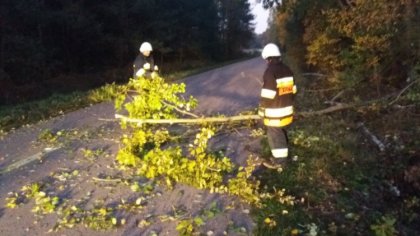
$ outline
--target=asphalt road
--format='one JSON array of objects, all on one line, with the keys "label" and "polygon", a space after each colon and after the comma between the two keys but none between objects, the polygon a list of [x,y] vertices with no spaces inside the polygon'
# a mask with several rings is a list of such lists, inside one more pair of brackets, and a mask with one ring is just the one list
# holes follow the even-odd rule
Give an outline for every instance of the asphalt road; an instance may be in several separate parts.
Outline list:
[{"label": "asphalt road", "polygon": [[195,112],[208,115],[217,113],[231,115],[247,109],[254,109],[257,107],[262,81],[262,77],[265,67],[264,59],[256,58],[239,63],[236,63],[231,65],[213,70],[187,78],[185,81],[187,85],[187,94],[191,94],[199,100],[199,106]]}]

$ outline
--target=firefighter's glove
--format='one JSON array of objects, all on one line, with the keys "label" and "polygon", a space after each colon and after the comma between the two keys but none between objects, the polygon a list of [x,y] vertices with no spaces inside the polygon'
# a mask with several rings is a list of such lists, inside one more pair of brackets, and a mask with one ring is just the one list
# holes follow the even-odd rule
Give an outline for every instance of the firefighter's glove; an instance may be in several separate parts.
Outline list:
[{"label": "firefighter's glove", "polygon": [[148,70],[150,70],[151,66],[150,63],[146,63],[143,65],[143,69]]},{"label": "firefighter's glove", "polygon": [[154,71],[154,72],[151,73],[151,78],[154,78],[152,79],[159,77],[158,73]]},{"label": "firefighter's glove", "polygon": [[141,68],[143,69],[139,69],[136,73],[136,76],[139,77],[145,76],[143,75],[146,73],[145,69]]}]

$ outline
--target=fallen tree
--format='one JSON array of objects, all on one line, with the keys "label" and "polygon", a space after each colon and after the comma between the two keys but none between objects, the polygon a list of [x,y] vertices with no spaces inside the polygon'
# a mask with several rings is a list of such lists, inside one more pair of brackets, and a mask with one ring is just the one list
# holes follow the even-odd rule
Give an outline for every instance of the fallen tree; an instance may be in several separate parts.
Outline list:
[{"label": "fallen tree", "polygon": [[[115,114],[115,118],[123,121],[129,123],[135,123],[139,125],[146,124],[168,124],[191,123],[214,123],[231,122],[249,120],[258,120],[262,118],[258,115],[239,115],[227,117],[207,117],[191,118],[177,119],[179,118],[171,119],[144,119],[132,118],[119,114]],[[321,110],[316,111],[302,112],[297,112],[295,115],[298,117],[305,117],[303,118],[314,116],[322,115],[334,112],[357,107],[361,105],[353,104],[349,104],[339,103],[335,105]]]},{"label": "fallen tree", "polygon": [[259,120],[261,116],[257,115],[242,115],[227,117],[208,117],[184,119],[138,119],[132,118],[118,114],[115,114],[115,118],[121,120],[125,122],[136,123],[140,125],[143,124],[165,124],[188,123],[211,123],[230,122],[246,120]]},{"label": "fallen tree", "polygon": [[[197,115],[187,111],[181,109],[164,101],[161,103],[183,114],[188,115],[195,118],[189,118],[157,119],[144,119],[134,118],[126,116],[119,114],[115,114],[115,118],[123,121],[129,123],[135,123],[139,125],[144,124],[168,124],[191,123],[214,123],[231,122],[249,120],[258,120],[262,118],[258,115],[239,115],[227,117],[200,117]],[[328,101],[326,104],[334,104],[334,105],[321,110],[313,111],[296,112],[295,114],[297,117],[301,117],[305,118],[307,117],[323,115],[331,113],[348,109],[364,107],[369,105],[386,101],[391,98],[395,96],[396,93],[392,93],[387,95],[380,98],[358,103],[340,103]],[[401,96],[401,93],[405,92],[408,88],[404,88],[402,92],[398,92],[397,99]],[[395,99],[390,103],[387,105],[392,105],[395,101]]]},{"label": "fallen tree", "polygon": [[[284,190],[274,189],[269,190],[261,189],[258,182],[249,178],[257,164],[249,158],[248,163],[245,167],[236,165],[232,160],[223,153],[215,152],[208,148],[208,140],[218,132],[228,127],[224,125],[216,127],[212,123],[226,123],[247,120],[257,120],[261,118],[257,115],[246,114],[229,117],[201,117],[191,112],[198,102],[192,97],[184,98],[185,84],[167,83],[160,77],[151,79],[143,78],[131,79],[116,97],[115,106],[117,110],[124,110],[127,115],[116,114],[115,118],[119,120],[124,133],[121,138],[121,144],[116,159],[119,166],[133,170],[136,174],[151,179],[156,179],[170,187],[177,183],[182,183],[201,189],[207,189],[211,192],[223,193],[237,196],[244,201],[258,207],[267,199],[276,198],[283,204],[294,205],[294,198],[284,193]],[[163,126],[155,126],[147,124],[198,124],[190,132],[179,134]]]}]

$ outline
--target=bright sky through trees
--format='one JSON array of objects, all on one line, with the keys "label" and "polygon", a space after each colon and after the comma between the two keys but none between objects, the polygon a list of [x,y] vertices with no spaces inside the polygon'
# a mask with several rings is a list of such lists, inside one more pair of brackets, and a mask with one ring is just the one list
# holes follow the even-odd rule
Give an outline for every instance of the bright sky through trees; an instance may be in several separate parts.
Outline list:
[{"label": "bright sky through trees", "polygon": [[266,30],[267,26],[267,23],[269,12],[268,10],[264,9],[261,2],[257,0],[249,0],[249,1],[251,5],[252,13],[255,17],[255,21],[254,19],[255,25],[255,31],[257,34],[261,34],[262,33]]}]

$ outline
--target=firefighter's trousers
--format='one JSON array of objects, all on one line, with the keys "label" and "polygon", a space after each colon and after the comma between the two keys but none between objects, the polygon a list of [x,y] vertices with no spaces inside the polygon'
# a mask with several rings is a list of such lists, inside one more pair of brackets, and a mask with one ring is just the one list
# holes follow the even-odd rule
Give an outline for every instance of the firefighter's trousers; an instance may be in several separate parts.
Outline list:
[{"label": "firefighter's trousers", "polygon": [[267,130],[267,136],[271,151],[274,158],[287,158],[288,156],[288,141],[287,132],[284,128],[278,127],[274,127],[266,126]]}]

